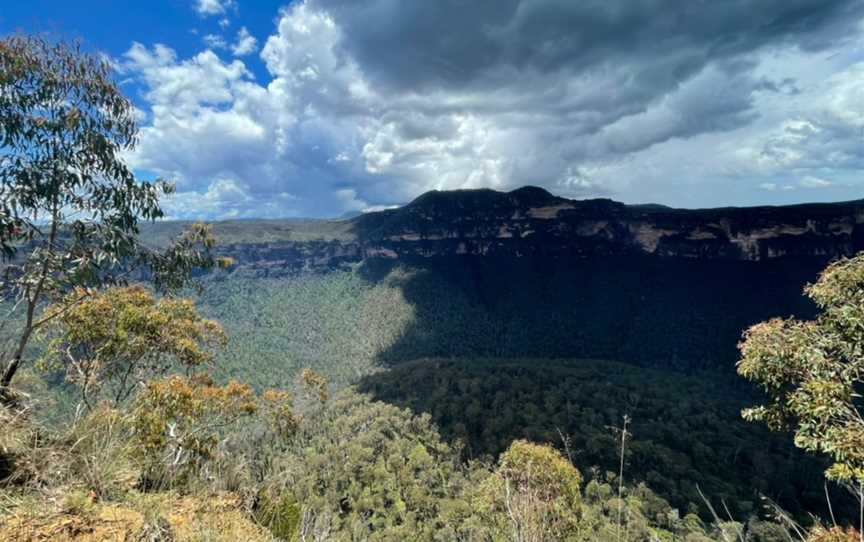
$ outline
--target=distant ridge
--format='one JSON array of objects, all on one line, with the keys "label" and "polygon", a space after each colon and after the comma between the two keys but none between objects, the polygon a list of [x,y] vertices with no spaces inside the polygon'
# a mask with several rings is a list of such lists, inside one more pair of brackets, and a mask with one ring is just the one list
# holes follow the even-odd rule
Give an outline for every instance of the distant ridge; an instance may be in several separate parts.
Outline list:
[{"label": "distant ridge", "polygon": [[[552,257],[644,256],[670,258],[755,261],[785,257],[808,257],[830,260],[864,251],[864,200],[834,203],[814,203],[783,206],[734,207],[701,209],[678,209],[656,204],[630,205],[604,198],[575,200],[559,197],[537,186],[525,186],[509,192],[481,189],[427,192],[401,207],[330,220],[303,219],[226,221],[213,224],[223,252],[251,265],[265,266],[272,271],[332,266],[373,257],[402,258],[447,256]],[[145,228],[144,234],[162,240],[179,232],[180,223],[167,222]]]}]

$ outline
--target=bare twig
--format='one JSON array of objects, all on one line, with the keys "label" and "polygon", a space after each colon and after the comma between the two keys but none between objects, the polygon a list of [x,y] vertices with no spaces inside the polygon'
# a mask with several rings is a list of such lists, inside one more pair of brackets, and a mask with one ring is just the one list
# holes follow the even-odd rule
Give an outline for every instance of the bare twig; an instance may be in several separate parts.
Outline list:
[{"label": "bare twig", "polygon": [[832,503],[830,497],[828,490],[827,481],[825,481],[823,485],[827,504],[831,520],[835,528],[837,527],[837,523],[834,515]]},{"label": "bare twig", "polygon": [[628,426],[631,420],[629,415],[625,414],[623,417],[623,427],[621,431],[620,457],[618,483],[618,513],[616,531],[616,540],[620,542],[621,538],[623,499],[623,478],[626,441],[628,434]]}]

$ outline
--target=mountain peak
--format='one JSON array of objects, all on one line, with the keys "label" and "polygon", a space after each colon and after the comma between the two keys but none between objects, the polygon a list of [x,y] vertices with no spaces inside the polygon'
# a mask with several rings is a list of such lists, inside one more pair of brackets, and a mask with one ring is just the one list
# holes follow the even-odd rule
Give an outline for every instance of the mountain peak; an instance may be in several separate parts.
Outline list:
[{"label": "mountain peak", "polygon": [[478,189],[434,190],[422,194],[401,209],[411,212],[423,214],[431,217],[444,218],[451,216],[502,211],[508,213],[519,210],[523,211],[533,208],[568,205],[573,208],[588,209],[598,207],[625,207],[621,203],[608,199],[573,200],[553,195],[544,188],[528,185],[506,192],[485,188]]},{"label": "mountain peak", "polygon": [[513,200],[525,206],[544,205],[558,201],[563,200],[562,198],[555,196],[543,188],[535,186],[527,185],[511,191],[507,193]]}]

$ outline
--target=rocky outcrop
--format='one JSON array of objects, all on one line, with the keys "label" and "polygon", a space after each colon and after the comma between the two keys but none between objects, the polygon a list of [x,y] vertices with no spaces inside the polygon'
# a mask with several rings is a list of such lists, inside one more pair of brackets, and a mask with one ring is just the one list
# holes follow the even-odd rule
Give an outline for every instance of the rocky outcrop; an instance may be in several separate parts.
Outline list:
[{"label": "rocky outcrop", "polygon": [[630,206],[607,199],[573,200],[557,197],[540,188],[526,187],[506,193],[489,190],[470,190],[426,193],[404,207],[359,216],[348,221],[349,238],[329,241],[283,241],[259,244],[247,243],[224,246],[223,252],[236,258],[241,263],[263,269],[297,269],[327,267],[370,257],[400,258],[469,255],[574,257],[647,255],[657,257],[757,261],[789,256],[831,259],[864,251],[864,200],[845,203],[766,207],[683,210],[654,205]]}]

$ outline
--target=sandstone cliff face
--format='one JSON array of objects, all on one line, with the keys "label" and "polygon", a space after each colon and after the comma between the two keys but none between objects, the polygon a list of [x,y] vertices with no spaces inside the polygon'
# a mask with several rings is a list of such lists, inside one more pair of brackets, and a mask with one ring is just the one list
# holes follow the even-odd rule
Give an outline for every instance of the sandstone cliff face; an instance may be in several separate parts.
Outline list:
[{"label": "sandstone cliff face", "polygon": [[789,256],[829,259],[853,254],[864,249],[864,200],[838,204],[810,204],[797,206],[683,210],[654,206],[629,206],[607,199],[577,201],[556,197],[539,188],[527,187],[507,193],[485,190],[430,192],[401,208],[356,217],[347,224],[350,238],[326,241],[284,241],[262,244],[240,244],[224,246],[222,250],[244,264],[272,270],[326,267],[373,257],[397,258],[469,255],[569,257],[624,256],[759,261]]}]

